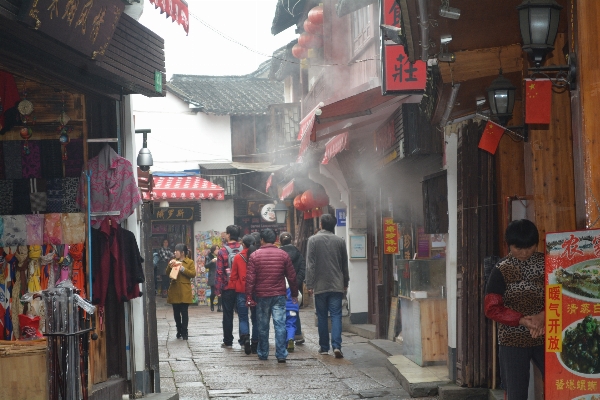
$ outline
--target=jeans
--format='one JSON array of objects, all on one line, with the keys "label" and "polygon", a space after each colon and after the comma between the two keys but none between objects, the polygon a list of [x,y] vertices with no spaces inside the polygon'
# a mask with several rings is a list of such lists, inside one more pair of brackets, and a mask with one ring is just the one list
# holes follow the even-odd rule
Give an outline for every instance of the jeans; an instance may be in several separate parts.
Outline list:
[{"label": "jeans", "polygon": [[174,319],[176,324],[177,332],[183,336],[188,336],[188,322],[189,318],[188,315],[188,311],[189,303],[178,303],[176,304],[172,304]]},{"label": "jeans", "polygon": [[295,338],[296,332],[296,328],[298,312],[296,311],[286,311],[286,323],[287,341],[296,339]]},{"label": "jeans", "polygon": [[296,336],[300,336],[302,335],[302,331],[300,317],[300,313],[298,310],[296,318]]},{"label": "jeans", "polygon": [[530,360],[540,369],[543,378],[544,376],[544,345],[529,347],[516,347],[499,345],[499,361],[502,384],[509,400],[527,400],[530,374]]},{"label": "jeans", "polygon": [[257,305],[256,307],[259,337],[257,352],[259,359],[266,360],[269,354],[269,331],[271,315],[272,315],[275,333],[275,337],[276,359],[285,359],[288,355],[286,343],[286,329],[285,325],[286,313],[286,297],[282,295],[278,296],[265,297],[256,299]]},{"label": "jeans", "polygon": [[[237,293],[237,306],[238,312],[239,326],[240,344],[243,345],[245,336],[250,334],[249,322],[248,317],[249,310],[246,304],[246,298],[245,294],[241,293]],[[253,342],[258,341],[258,325],[256,319],[256,308],[252,307],[250,310],[251,313],[252,333],[251,337]]]},{"label": "jeans", "polygon": [[342,304],[343,292],[326,292],[315,295],[315,305],[318,322],[319,344],[322,351],[329,351],[330,347],[329,339],[328,318],[328,313],[331,318],[331,348],[341,350],[342,339],[341,335],[342,329]]},{"label": "jeans", "polygon": [[233,344],[233,338],[234,340],[233,331],[234,307],[236,302],[236,298],[237,298],[235,290],[230,289],[226,290],[223,290],[221,294],[222,309],[223,317],[222,321],[223,327],[223,343],[230,346]]}]

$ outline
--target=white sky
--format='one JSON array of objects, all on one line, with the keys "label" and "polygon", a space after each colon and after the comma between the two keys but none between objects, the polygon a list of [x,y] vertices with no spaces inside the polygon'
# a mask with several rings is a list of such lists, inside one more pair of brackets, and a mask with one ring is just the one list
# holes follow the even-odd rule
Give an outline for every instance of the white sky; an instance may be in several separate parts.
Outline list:
[{"label": "white sky", "polygon": [[[166,68],[167,80],[174,74],[215,75],[243,75],[252,72],[278,48],[297,38],[294,26],[275,36],[270,31],[278,0],[188,0],[190,19],[189,37],[181,26],[167,18],[147,0],[145,0],[144,11],[139,22],[165,39]],[[201,23],[198,18],[225,35],[262,54],[258,54],[228,40]]]}]

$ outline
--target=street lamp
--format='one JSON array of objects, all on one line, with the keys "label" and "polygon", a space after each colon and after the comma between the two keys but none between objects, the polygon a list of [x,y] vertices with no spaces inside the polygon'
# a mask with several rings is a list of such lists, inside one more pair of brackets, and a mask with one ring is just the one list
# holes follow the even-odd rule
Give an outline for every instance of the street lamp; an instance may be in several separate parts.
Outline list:
[{"label": "street lamp", "polygon": [[491,113],[491,115],[497,119],[501,125],[506,126],[507,123],[512,117],[515,99],[516,87],[512,85],[512,83],[502,75],[502,70],[500,70],[499,75],[491,84],[487,90]]},{"label": "street lamp", "polygon": [[518,7],[520,28],[523,41],[523,50],[529,54],[536,67],[540,67],[543,62],[546,55],[554,49],[554,43],[557,33],[558,28],[560,11],[563,7],[554,0],[525,0]]},{"label": "street lamp", "polygon": [[275,205],[274,211],[276,216],[276,220],[277,224],[281,224],[285,223],[287,218],[288,208],[285,204],[284,202],[277,202]]}]

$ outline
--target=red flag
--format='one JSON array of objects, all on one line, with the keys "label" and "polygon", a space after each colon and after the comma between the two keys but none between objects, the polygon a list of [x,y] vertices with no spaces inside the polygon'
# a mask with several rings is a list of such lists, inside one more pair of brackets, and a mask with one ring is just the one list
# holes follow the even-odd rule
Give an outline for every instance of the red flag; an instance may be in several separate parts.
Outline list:
[{"label": "red flag", "polygon": [[551,119],[552,82],[548,79],[535,79],[537,80],[526,79],[526,115],[525,122],[528,124],[550,124]]},{"label": "red flag", "polygon": [[492,154],[495,154],[500,140],[505,130],[505,128],[491,121],[488,121],[481,137],[478,147]]},{"label": "red flag", "polygon": [[264,191],[268,192],[270,187],[271,187],[272,183],[272,178],[273,180],[274,173],[271,173],[268,179],[267,178],[266,186],[266,190]]}]

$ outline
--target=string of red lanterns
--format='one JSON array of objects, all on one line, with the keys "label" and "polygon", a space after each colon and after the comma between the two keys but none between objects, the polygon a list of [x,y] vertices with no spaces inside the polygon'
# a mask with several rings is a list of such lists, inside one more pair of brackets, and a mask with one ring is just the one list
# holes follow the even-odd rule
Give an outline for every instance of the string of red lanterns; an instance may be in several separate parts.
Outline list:
[{"label": "string of red lanterns", "polygon": [[293,201],[294,208],[300,211],[304,212],[304,219],[308,219],[318,217],[323,214],[321,208],[329,204],[329,198],[323,189],[314,190],[310,189],[295,197]]},{"label": "string of red lanterns", "polygon": [[309,11],[307,19],[304,21],[303,26],[305,31],[298,37],[298,43],[293,46],[292,51],[293,56],[299,59],[307,58],[309,49],[319,48],[323,46],[323,8],[321,5],[314,7]]}]

